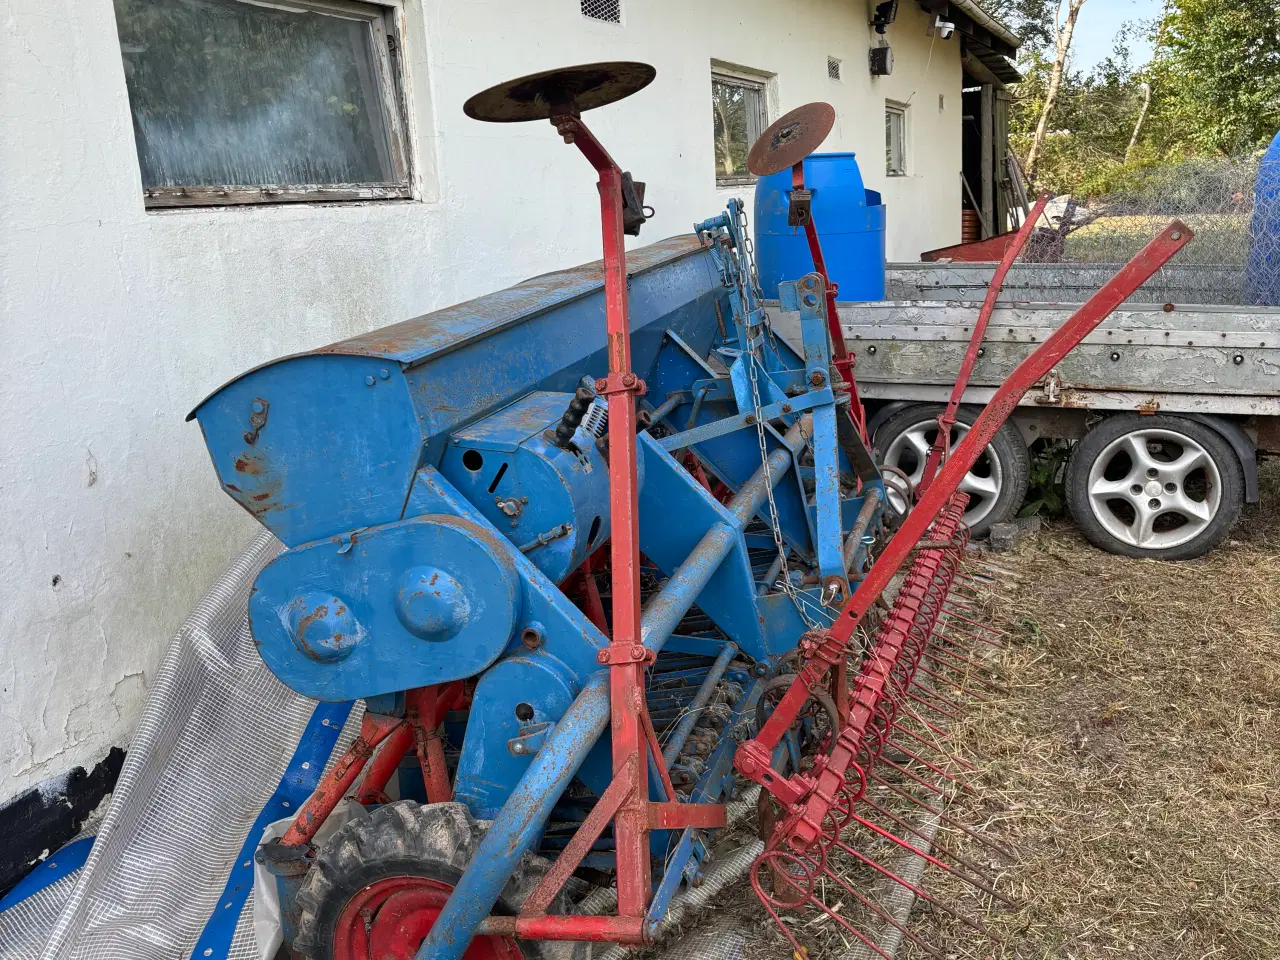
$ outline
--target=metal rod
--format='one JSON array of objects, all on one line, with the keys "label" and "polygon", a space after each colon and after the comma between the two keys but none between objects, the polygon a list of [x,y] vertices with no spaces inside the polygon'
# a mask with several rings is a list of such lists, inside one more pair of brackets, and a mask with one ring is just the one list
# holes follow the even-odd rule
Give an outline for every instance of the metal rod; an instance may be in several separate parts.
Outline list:
[{"label": "metal rod", "polygon": [[864,501],[851,530],[845,541],[843,549],[843,563],[846,574],[853,569],[857,554],[875,513],[883,497],[883,490],[879,487],[871,487],[867,491]]},{"label": "metal rod", "polygon": [[711,667],[705,679],[676,727],[663,751],[663,762],[669,770],[683,749],[698,720],[730,663],[739,650],[736,644],[728,642]]}]

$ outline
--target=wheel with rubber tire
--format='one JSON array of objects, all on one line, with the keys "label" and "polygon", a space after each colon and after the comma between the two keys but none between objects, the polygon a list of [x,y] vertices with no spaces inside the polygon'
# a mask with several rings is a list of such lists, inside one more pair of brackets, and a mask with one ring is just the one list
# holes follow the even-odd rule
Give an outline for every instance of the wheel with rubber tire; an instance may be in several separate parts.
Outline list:
[{"label": "wheel with rubber tire", "polygon": [[[963,519],[975,537],[985,534],[993,524],[1012,520],[1025,499],[1029,467],[1027,448],[1016,428],[1005,422],[961,483],[959,488],[971,496]],[[916,404],[897,411],[875,430],[874,444],[881,462],[906,474],[914,487],[922,476],[930,448],[938,433],[937,418],[945,408],[934,404]],[[957,412],[957,421],[950,440],[953,449],[976,420],[981,410],[962,406]],[[899,493],[886,485],[890,506],[897,510],[902,509]]]},{"label": "wheel with rubber tire", "polygon": [[[381,807],[340,827],[319,852],[298,893],[299,923],[294,949],[312,960],[412,959],[475,853],[484,830],[461,803],[421,805],[412,801],[399,801]],[[465,952],[465,960],[559,960],[573,956],[573,944],[547,943],[495,936],[477,936]],[[529,854],[504,889],[494,912],[513,915],[535,888],[550,864]],[[563,894],[550,912],[563,912]]]},{"label": "wheel with rubber tire", "polygon": [[1068,507],[1079,528],[1089,541],[1107,552],[1128,557],[1183,560],[1203,555],[1224,540],[1240,514],[1245,496],[1242,464],[1228,442],[1211,427],[1194,420],[1168,415],[1117,414],[1102,421],[1086,434],[1073,451],[1067,474]]}]

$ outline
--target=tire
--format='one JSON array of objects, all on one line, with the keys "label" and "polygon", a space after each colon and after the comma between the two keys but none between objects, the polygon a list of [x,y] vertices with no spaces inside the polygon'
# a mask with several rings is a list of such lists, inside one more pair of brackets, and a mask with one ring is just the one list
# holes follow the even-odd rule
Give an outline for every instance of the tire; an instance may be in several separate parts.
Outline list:
[{"label": "tire", "polygon": [[[1027,448],[1016,428],[1005,422],[960,486],[972,497],[964,518],[974,536],[985,535],[993,524],[1012,520],[1025,499],[1029,469],[1029,458]],[[935,404],[916,404],[895,412],[876,429],[874,441],[880,462],[904,471],[915,484],[922,475],[929,448],[937,434],[936,418],[946,408]],[[953,445],[966,433],[981,411],[974,408],[961,406],[957,412],[957,423],[952,440]],[[889,491],[890,506],[901,506],[892,502],[899,495]]]},{"label": "tire", "polygon": [[[483,828],[462,803],[421,805],[413,801],[400,801],[377,808],[369,817],[356,818],[341,827],[320,850],[299,891],[297,903],[300,914],[294,949],[311,960],[334,960],[336,936],[347,905],[373,885],[402,878],[416,878],[451,890],[457,884],[483,836]],[[505,888],[494,912],[513,915],[535,888],[549,866],[546,860],[528,854]],[[570,960],[577,945],[521,940],[517,949],[510,940],[498,952],[531,960]],[[564,912],[565,902],[562,893],[549,912]]]},{"label": "tire", "polygon": [[1222,542],[1240,515],[1244,498],[1243,468],[1228,442],[1211,427],[1193,420],[1164,415],[1115,414],[1091,429],[1073,451],[1066,480],[1069,511],[1085,537],[1098,548],[1124,557],[1184,560],[1201,556]]}]

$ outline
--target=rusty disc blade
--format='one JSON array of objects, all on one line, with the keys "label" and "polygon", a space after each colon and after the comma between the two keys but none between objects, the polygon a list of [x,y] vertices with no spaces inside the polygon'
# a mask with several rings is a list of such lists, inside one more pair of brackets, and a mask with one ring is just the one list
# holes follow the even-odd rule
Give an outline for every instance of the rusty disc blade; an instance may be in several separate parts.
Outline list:
[{"label": "rusty disc blade", "polygon": [[470,97],[463,106],[464,113],[473,119],[489,122],[518,122],[547,119],[556,114],[576,110],[580,112],[607,105],[631,95],[646,87],[656,76],[655,68],[645,63],[621,61],[593,63],[541,72],[500,83]]},{"label": "rusty disc blade", "polygon": [[746,161],[749,172],[757,176],[767,176],[792,167],[814,152],[824,141],[834,124],[835,112],[832,106],[824,102],[813,102],[792,110],[777,120],[764,131],[751,148]]}]

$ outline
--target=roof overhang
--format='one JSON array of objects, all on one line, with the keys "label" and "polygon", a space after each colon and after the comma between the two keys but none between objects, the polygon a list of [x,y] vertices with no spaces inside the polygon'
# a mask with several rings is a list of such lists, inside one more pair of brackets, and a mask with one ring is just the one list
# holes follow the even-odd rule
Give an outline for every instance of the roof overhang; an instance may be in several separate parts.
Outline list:
[{"label": "roof overhang", "polygon": [[1022,78],[1013,63],[1022,40],[1001,22],[984,11],[975,0],[917,0],[919,6],[928,12],[945,17],[955,24],[956,32],[960,35],[966,56],[966,66],[970,75],[984,83],[995,82],[998,86],[1019,82]]}]

